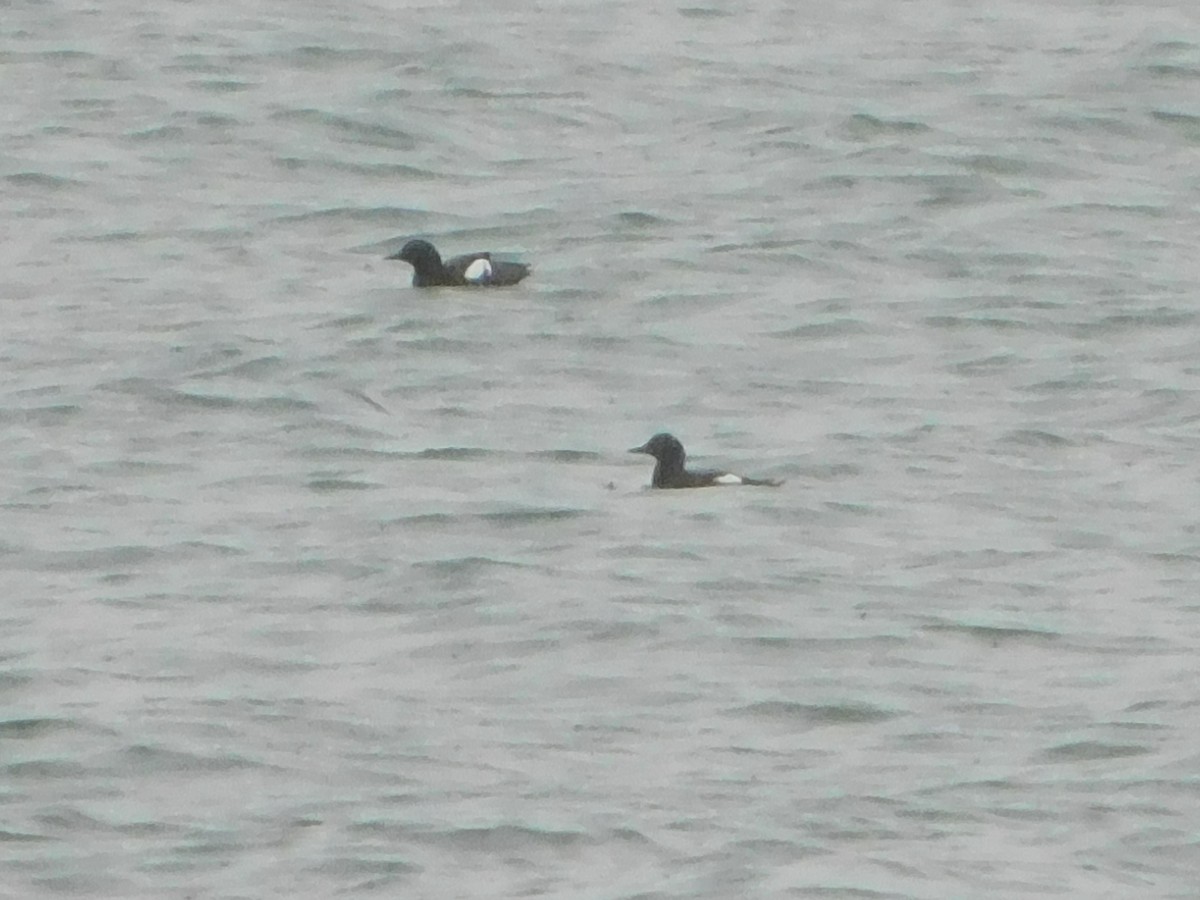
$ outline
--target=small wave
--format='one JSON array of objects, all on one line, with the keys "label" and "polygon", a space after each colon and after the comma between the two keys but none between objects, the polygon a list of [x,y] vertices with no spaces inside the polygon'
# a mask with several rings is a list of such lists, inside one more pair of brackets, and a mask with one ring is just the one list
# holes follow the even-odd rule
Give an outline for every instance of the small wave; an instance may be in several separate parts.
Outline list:
[{"label": "small wave", "polygon": [[933,131],[926,123],[904,119],[886,119],[865,113],[857,113],[850,116],[843,124],[843,131],[850,139],[866,141],[882,135],[894,134],[909,135]]},{"label": "small wave", "polygon": [[310,480],[307,488],[316,493],[334,493],[350,491],[361,491],[374,490],[383,486],[377,483],[350,479],[326,478]]},{"label": "small wave", "polygon": [[1032,321],[993,316],[936,315],[923,318],[924,323],[930,327],[951,330],[974,328],[982,328],[994,331],[1041,331],[1044,327]]},{"label": "small wave", "polygon": [[1077,762],[1123,758],[1145,755],[1153,751],[1148,747],[1140,745],[1117,744],[1099,741],[1078,741],[1059,745],[1042,751],[1040,757],[1049,762]]},{"label": "small wave", "polygon": [[1153,110],[1150,115],[1155,120],[1180,132],[1192,141],[1200,140],[1200,115],[1166,110]]},{"label": "small wave", "polygon": [[[697,552],[676,548],[651,546],[643,544],[626,544],[602,550],[600,554],[607,558],[628,559],[675,560],[700,561],[706,559],[703,555]],[[675,493],[669,491],[657,493]],[[638,494],[650,493],[643,491]]]},{"label": "small wave", "polygon": [[297,171],[307,169],[350,174],[394,182],[414,182],[453,181],[460,183],[466,179],[460,174],[439,172],[432,169],[396,163],[356,163],[324,158],[305,158],[289,156],[273,158],[273,164],[288,171]]},{"label": "small wave", "polygon": [[545,459],[564,462],[587,461],[596,461],[606,458],[604,454],[593,451],[589,451],[566,449],[558,449],[556,450],[534,451],[526,455],[532,459]]},{"label": "small wave", "polygon": [[430,448],[408,455],[418,459],[451,460],[455,461],[481,459],[497,455],[495,451],[482,448],[466,447],[443,447],[441,448]]},{"label": "small wave", "polygon": [[472,575],[495,569],[534,569],[534,566],[509,560],[502,560],[479,556],[466,556],[438,560],[420,561],[413,564],[413,568],[421,570],[427,570],[436,574],[447,575]]},{"label": "small wave", "polygon": [[425,843],[449,846],[463,850],[480,851],[491,853],[513,853],[541,847],[562,848],[595,843],[586,833],[579,831],[540,829],[526,826],[505,824],[487,827],[453,828],[425,834],[412,834],[410,838]]},{"label": "small wave", "polygon": [[477,516],[480,520],[506,526],[565,521],[587,515],[584,511],[574,509],[552,508],[524,508],[498,512],[484,513]]},{"label": "small wave", "polygon": [[54,840],[47,836],[23,832],[16,832],[4,830],[0,830],[0,845],[7,843],[38,842]]},{"label": "small wave", "polygon": [[31,779],[35,781],[42,781],[56,779],[78,780],[86,777],[87,771],[80,763],[56,759],[57,760],[29,760],[0,766],[0,773],[12,779]]},{"label": "small wave", "polygon": [[239,93],[256,89],[260,83],[233,79],[225,78],[223,79],[216,79],[196,80],[189,82],[189,87],[201,91],[218,94]]},{"label": "small wave", "polygon": [[27,187],[59,191],[81,186],[86,183],[76,179],[39,172],[21,172],[3,176],[3,182],[17,188]]},{"label": "small wave", "polygon": [[155,399],[168,405],[183,407],[194,407],[207,410],[240,410],[259,413],[269,413],[303,411],[314,411],[318,406],[312,402],[292,397],[276,396],[257,398],[241,398],[223,394],[204,394],[168,389]]},{"label": "small wave", "polygon": [[38,738],[53,733],[75,728],[76,724],[69,719],[51,718],[18,718],[16,719],[0,720],[0,740],[7,739],[27,739]]},{"label": "small wave", "polygon": [[185,773],[206,772],[224,772],[249,769],[264,768],[261,764],[236,754],[203,755],[189,752],[169,749],[157,745],[135,744],[126,749],[121,756],[128,770],[137,774],[179,772]]},{"label": "small wave", "polygon": [[1061,635],[1052,631],[1010,626],[981,625],[962,623],[941,622],[925,625],[924,630],[934,632],[960,634],[979,640],[993,646],[1003,643],[1026,642],[1047,643],[1060,639]]},{"label": "small wave", "polygon": [[[429,218],[429,214],[422,210],[403,207],[363,207],[331,207],[298,213],[289,213],[280,215],[274,218],[275,223],[287,225],[299,223],[324,223],[331,220],[344,222],[350,224],[378,224],[393,228],[409,227],[414,228],[423,227],[417,222],[424,222]],[[382,255],[382,251],[375,245],[371,245],[358,251]]]},{"label": "small wave", "polygon": [[614,218],[618,225],[628,228],[644,228],[657,225],[665,225],[670,224],[670,220],[642,211],[631,210],[617,213]]},{"label": "small wave", "polygon": [[864,724],[885,721],[895,718],[899,713],[867,704],[806,704],[788,701],[764,701],[730,710],[734,715],[747,715],[787,721],[800,720],[807,724],[815,725]]},{"label": "small wave", "polygon": [[416,149],[418,140],[408,132],[372,121],[362,121],[349,116],[311,108],[279,111],[270,116],[272,121],[320,126],[352,143],[408,152]]},{"label": "small wave", "polygon": [[1073,446],[1074,442],[1062,436],[1048,431],[1037,429],[1018,429],[1009,432],[1001,439],[1003,443],[1008,443],[1023,446],[1058,447],[1066,447]]},{"label": "small wave", "polygon": [[677,9],[678,14],[684,18],[693,19],[720,19],[732,17],[736,14],[733,11],[721,8],[713,7],[682,7]]},{"label": "small wave", "polygon": [[0,410],[0,423],[20,423],[24,424],[50,426],[62,424],[75,417],[84,409],[80,406],[75,404],[54,404],[46,406],[20,409],[19,408]]},{"label": "small wave", "polygon": [[1166,81],[1189,81],[1200,80],[1200,66],[1180,64],[1160,63],[1144,65],[1141,70],[1154,78]]},{"label": "small wave", "polygon": [[844,318],[838,318],[826,321],[810,323],[779,331],[771,332],[767,336],[783,339],[810,338],[814,339],[869,334],[873,330],[860,320]]},{"label": "small wave", "polygon": [[109,576],[115,568],[119,570],[141,567],[154,562],[217,559],[243,555],[244,551],[231,546],[198,541],[186,541],[158,547],[142,545],[122,545],[84,550],[71,550],[32,552],[24,554],[22,568],[33,571],[64,572],[95,571]]},{"label": "small wave", "polygon": [[189,377],[199,380],[232,377],[261,380],[266,376],[279,372],[286,364],[281,356],[268,355],[238,362],[232,365],[195,372]]},{"label": "small wave", "polygon": [[300,47],[290,48],[266,55],[287,66],[310,71],[323,71],[369,64],[369,68],[392,69],[405,65],[411,60],[407,54],[396,51],[365,48],[353,48],[331,47],[319,45],[305,45]]}]

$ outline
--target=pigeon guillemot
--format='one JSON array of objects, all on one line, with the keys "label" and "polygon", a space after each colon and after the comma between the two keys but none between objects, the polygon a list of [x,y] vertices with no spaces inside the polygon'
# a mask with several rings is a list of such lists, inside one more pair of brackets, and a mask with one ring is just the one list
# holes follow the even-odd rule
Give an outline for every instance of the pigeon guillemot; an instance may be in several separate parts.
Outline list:
[{"label": "pigeon guillemot", "polygon": [[490,253],[480,252],[462,255],[443,261],[433,245],[424,240],[414,239],[408,241],[399,252],[385,258],[389,260],[401,260],[413,265],[414,271],[412,283],[414,287],[453,286],[502,286],[516,284],[530,273],[530,266],[521,263],[492,260]]},{"label": "pigeon guillemot", "polygon": [[640,447],[631,448],[629,452],[649,454],[657,460],[651,483],[652,488],[684,488],[731,485],[780,486],[783,480],[749,478],[718,470],[689,470],[685,468],[686,453],[680,441],[669,433],[658,433]]}]

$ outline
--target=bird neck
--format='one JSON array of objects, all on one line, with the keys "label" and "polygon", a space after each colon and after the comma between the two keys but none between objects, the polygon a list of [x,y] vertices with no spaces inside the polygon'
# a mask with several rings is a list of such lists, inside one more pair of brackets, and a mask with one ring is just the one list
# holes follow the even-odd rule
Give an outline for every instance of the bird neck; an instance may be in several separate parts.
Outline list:
[{"label": "bird neck", "polygon": [[434,250],[430,255],[421,257],[414,265],[414,286],[423,287],[439,285],[445,283],[445,271],[441,258]]},{"label": "bird neck", "polygon": [[657,460],[652,480],[652,484],[657,487],[661,487],[669,481],[683,473],[685,468],[683,458],[669,460],[663,459]]}]

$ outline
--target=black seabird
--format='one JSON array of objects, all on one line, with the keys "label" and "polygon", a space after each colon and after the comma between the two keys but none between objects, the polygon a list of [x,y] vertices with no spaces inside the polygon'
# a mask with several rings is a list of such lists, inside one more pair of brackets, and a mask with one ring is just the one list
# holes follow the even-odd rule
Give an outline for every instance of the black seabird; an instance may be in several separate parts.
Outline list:
[{"label": "black seabird", "polygon": [[652,488],[687,488],[732,485],[777,486],[783,484],[782,480],[750,478],[719,470],[690,470],[685,469],[686,453],[680,441],[669,433],[658,433],[641,446],[633,448],[628,452],[649,454],[657,460],[651,483]]},{"label": "black seabird", "polygon": [[516,284],[529,274],[531,267],[522,263],[493,260],[490,253],[480,252],[462,255],[443,261],[433,245],[424,240],[414,239],[408,241],[399,252],[385,258],[389,260],[402,260],[413,266],[414,272],[412,283],[414,287],[455,286],[503,286]]}]

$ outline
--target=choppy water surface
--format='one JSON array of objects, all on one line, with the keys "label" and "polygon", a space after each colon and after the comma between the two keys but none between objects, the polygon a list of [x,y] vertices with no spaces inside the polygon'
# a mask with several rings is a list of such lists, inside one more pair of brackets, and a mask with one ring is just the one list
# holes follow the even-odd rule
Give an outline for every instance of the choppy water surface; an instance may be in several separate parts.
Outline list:
[{"label": "choppy water surface", "polygon": [[[0,18],[2,241],[0,632],[0,897],[255,898],[337,896],[662,898],[799,897],[1194,897],[1200,863],[1196,474],[1200,17],[1191,4],[952,2],[663,5],[104,4],[10,2]],[[515,290],[414,292],[407,267],[380,258],[417,233],[450,252],[493,248],[535,263],[535,275]],[[649,493],[650,460],[623,452],[660,429],[680,435],[695,461],[788,480],[781,489]]]}]

